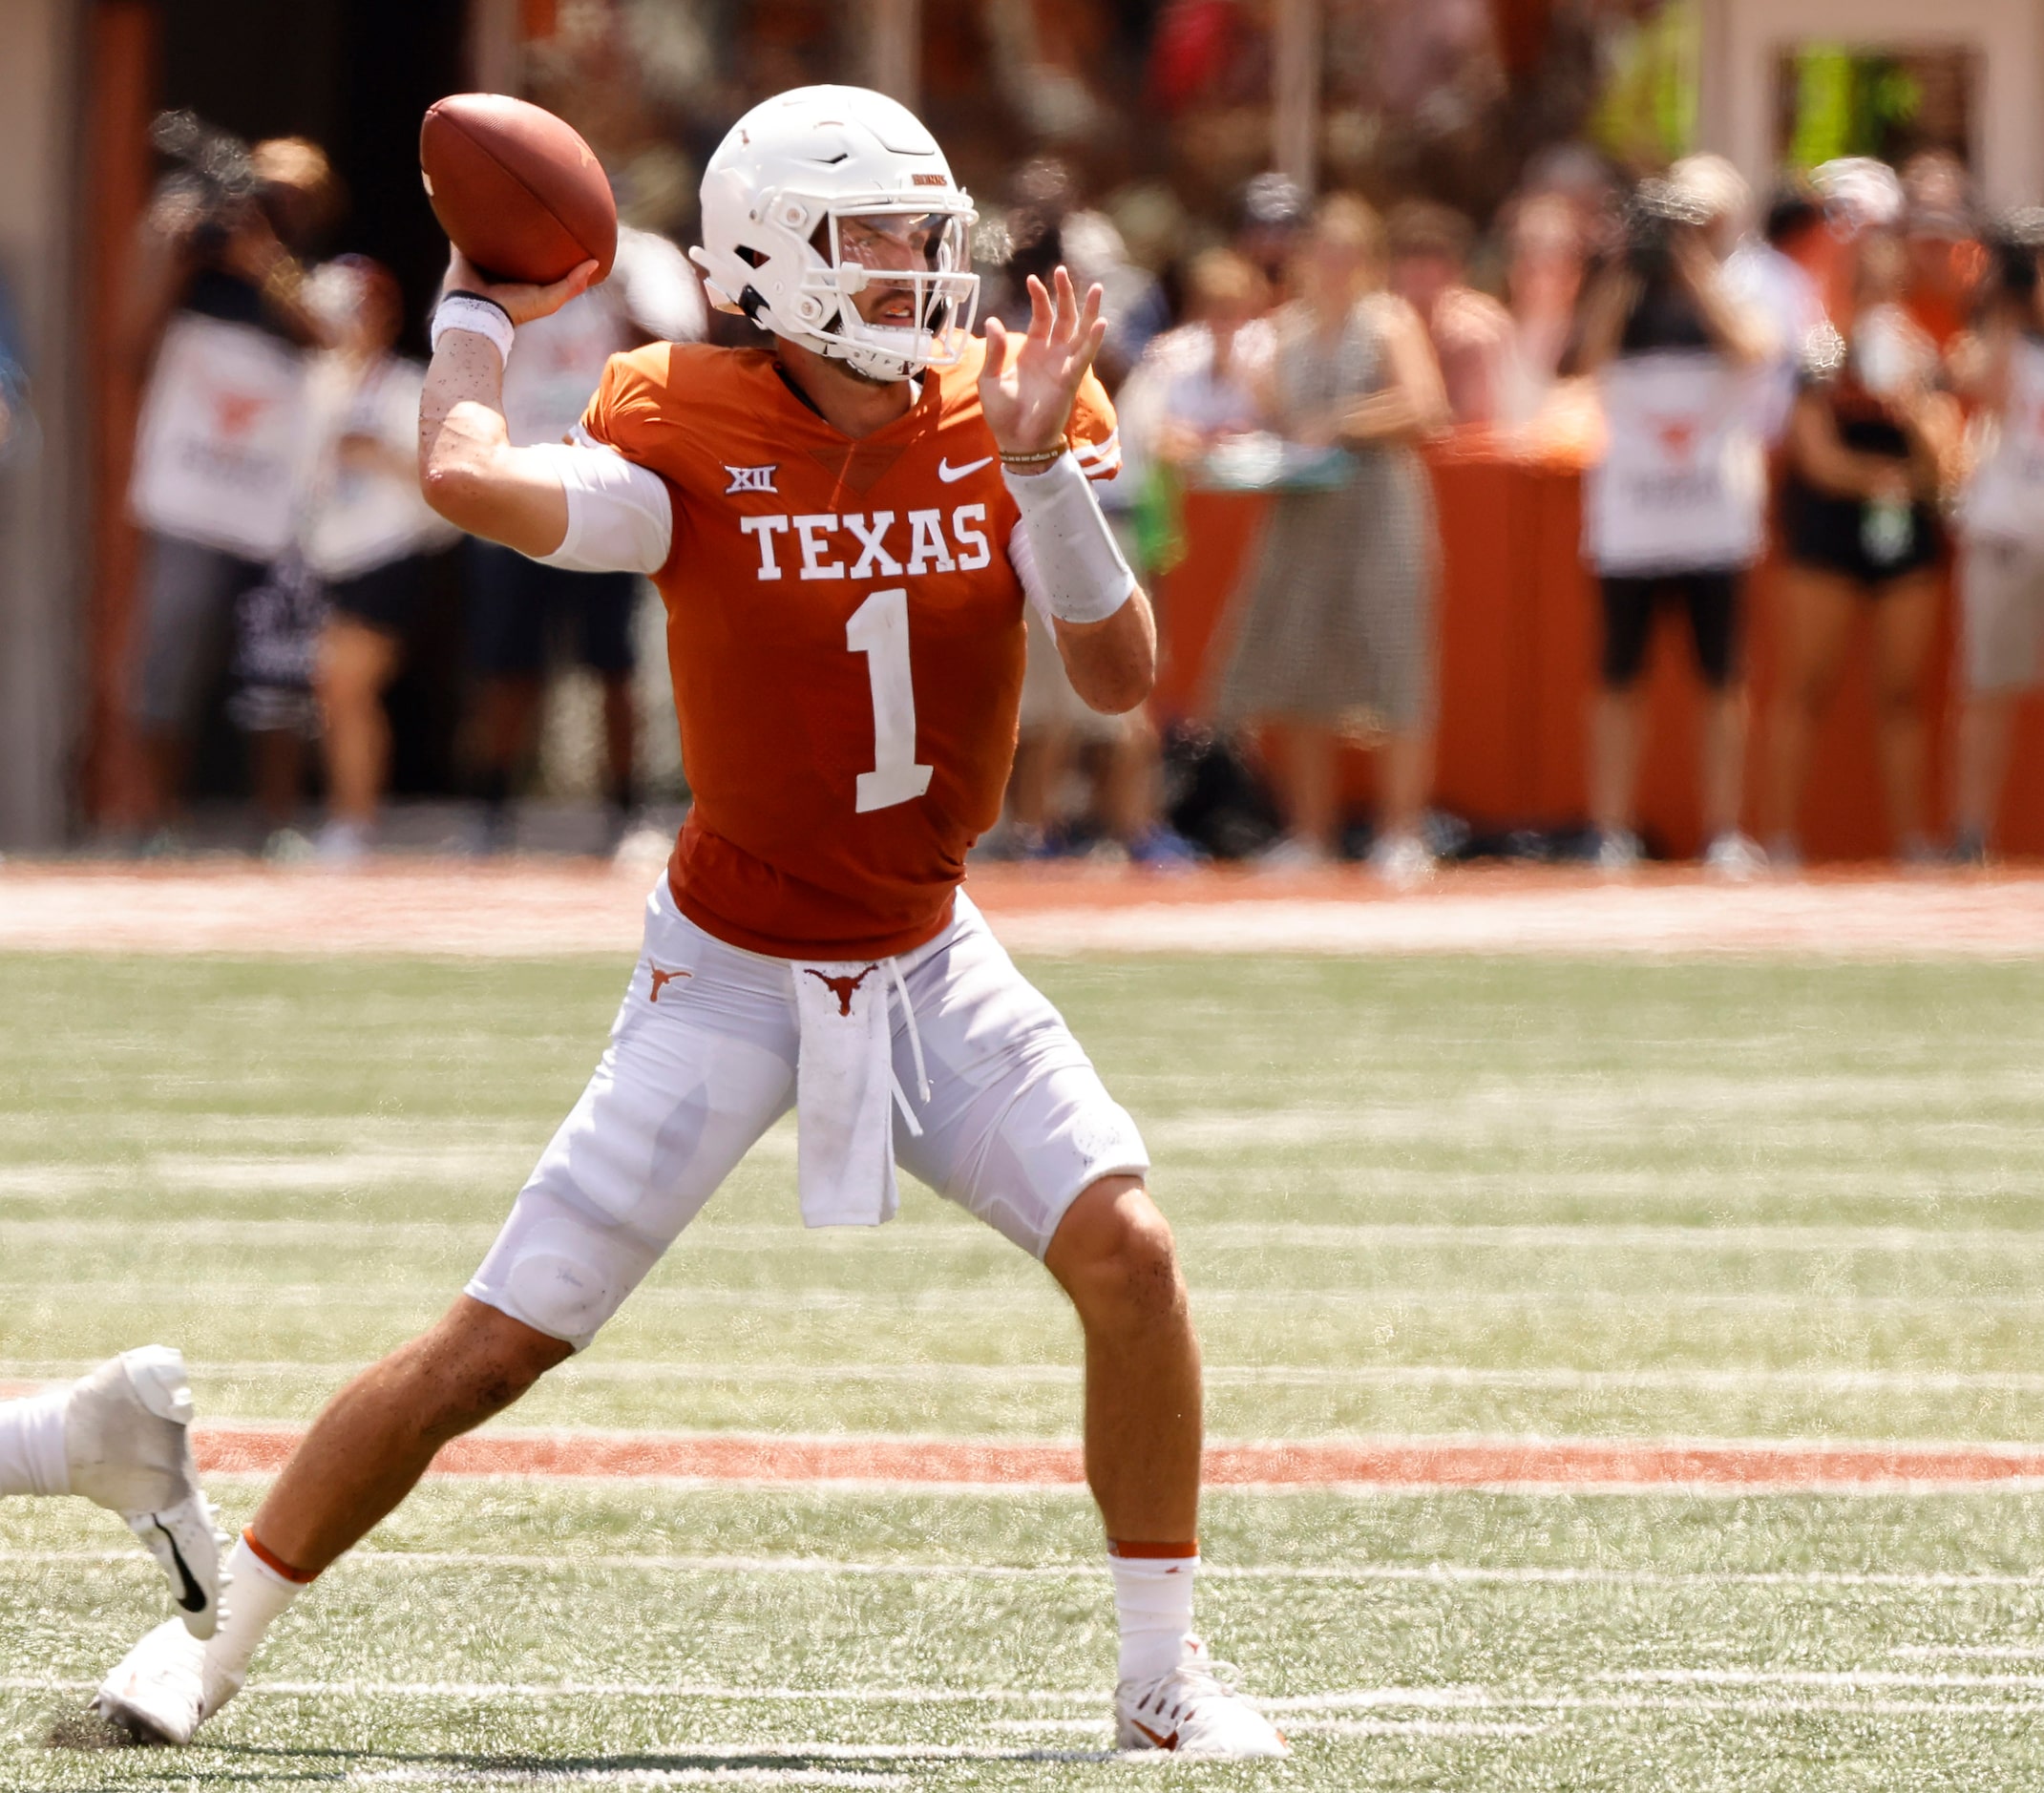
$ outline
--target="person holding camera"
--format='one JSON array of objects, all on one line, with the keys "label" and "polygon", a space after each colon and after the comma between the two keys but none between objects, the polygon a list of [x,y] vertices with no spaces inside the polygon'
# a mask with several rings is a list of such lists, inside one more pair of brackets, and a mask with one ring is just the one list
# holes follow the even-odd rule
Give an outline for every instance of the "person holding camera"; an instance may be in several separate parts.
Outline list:
[{"label": "person holding camera", "polygon": [[[137,374],[148,371],[130,475],[130,509],[146,533],[137,604],[129,701],[145,757],[137,817],[147,852],[170,849],[193,730],[222,666],[235,606],[292,542],[311,443],[305,395],[306,348],[321,340],[318,324],[304,301],[304,256],[339,209],[339,186],[324,154],[306,138],[274,138],[249,148],[181,113],[158,119],[154,140],[176,165],[158,189],[142,226],[117,348]],[[297,803],[298,740],[288,729],[266,729],[252,735],[257,792],[274,836],[287,826]]]},{"label": "person holding camera", "polygon": [[1974,375],[1968,383],[1984,447],[1959,512],[1959,678],[1963,705],[1958,728],[1951,858],[1962,864],[1985,864],[2006,775],[2015,706],[2024,693],[2037,688],[2044,669],[2044,280],[2040,280],[2040,255],[2044,255],[2044,209],[2029,208],[2008,219],[1992,243],[1996,275],[1973,349]]},{"label": "person holding camera", "polygon": [[1591,711],[1591,803],[1598,866],[1613,873],[1631,869],[1642,855],[1633,811],[1641,728],[1640,683],[1654,617],[1665,603],[1681,606],[1707,693],[1702,744],[1705,865],[1719,876],[1751,877],[1765,861],[1739,827],[1746,710],[1740,646],[1745,577],[1762,549],[1765,476],[1754,383],[1771,347],[1764,323],[1727,290],[1713,232],[1722,235],[1738,209],[1743,184],[1717,158],[1695,157],[1636,189],[1627,209],[1625,249],[1596,275],[1586,299],[1575,364],[1595,379],[1608,432],[1604,458],[1590,471],[1585,492],[1584,556],[1597,577],[1603,615],[1601,685]]},{"label": "person holding camera", "polygon": [[1844,247],[1850,315],[1806,346],[1800,388],[1789,421],[1781,498],[1783,548],[1778,681],[1770,715],[1766,836],[1771,863],[1787,872],[1801,865],[1797,822],[1816,727],[1836,689],[1859,618],[1865,616],[1872,637],[1879,768],[1898,853],[1907,863],[1928,864],[1940,857],[1925,833],[1923,684],[1936,632],[1943,545],[1938,509],[1956,474],[1963,428],[1957,404],[1938,387],[1942,368],[1936,346],[1904,308],[1909,269],[1898,230],[1903,193],[1891,171],[1863,158],[1822,165],[1813,176],[1837,229],[1852,232]]}]

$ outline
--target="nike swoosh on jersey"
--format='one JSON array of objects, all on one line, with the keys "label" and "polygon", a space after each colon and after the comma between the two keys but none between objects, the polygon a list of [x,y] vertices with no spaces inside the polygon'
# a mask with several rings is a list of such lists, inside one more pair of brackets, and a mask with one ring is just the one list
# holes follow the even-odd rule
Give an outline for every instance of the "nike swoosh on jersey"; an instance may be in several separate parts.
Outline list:
[{"label": "nike swoosh on jersey", "polygon": [[940,459],[937,475],[943,483],[953,483],[991,464],[995,456],[989,455],[954,468],[948,461],[948,457]]},{"label": "nike swoosh on jersey", "polygon": [[183,1611],[196,1613],[202,1610],[205,1604],[205,1597],[184,1558],[174,1536],[158,1520],[152,1516],[151,1523],[166,1543],[182,1585],[182,1592],[177,1602]]}]

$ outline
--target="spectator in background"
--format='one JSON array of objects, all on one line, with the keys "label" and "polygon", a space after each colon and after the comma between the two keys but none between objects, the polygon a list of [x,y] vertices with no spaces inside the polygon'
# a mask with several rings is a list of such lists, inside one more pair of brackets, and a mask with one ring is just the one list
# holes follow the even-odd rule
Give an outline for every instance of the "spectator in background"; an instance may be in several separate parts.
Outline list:
[{"label": "spectator in background", "polygon": [[1557,194],[1530,196],[1513,205],[1507,229],[1507,303],[1511,320],[1511,349],[1501,404],[1501,421],[1515,427],[1531,423],[1547,404],[1572,335],[1585,270],[1585,236],[1575,206]]},{"label": "spectator in background", "polygon": [[1899,171],[1905,204],[1904,232],[1908,269],[1904,304],[1910,317],[1943,353],[1971,323],[1987,258],[1975,228],[1969,179],[1964,164],[1948,151],[1927,150],[1912,156]]},{"label": "spectator in background", "polygon": [[403,326],[402,296],[394,277],[368,257],[345,256],[322,267],[308,283],[307,299],[327,320],[331,347],[315,364],[309,390],[320,447],[306,510],[303,550],[308,566],[321,582],[327,608],[312,674],[323,728],[330,814],[316,845],[320,861],[334,866],[353,865],[368,854],[389,772],[390,730],[381,697],[399,669],[404,643],[423,598],[430,553],[455,539],[421,496],[417,468],[418,413],[425,369],[394,352]]},{"label": "spectator in background", "polygon": [[[572,629],[578,657],[601,680],[609,848],[623,846],[637,807],[633,623],[642,587],[635,574],[576,572],[539,564],[498,543],[469,539],[471,662],[480,680],[474,748],[482,810],[476,848],[489,854],[511,845],[513,772],[533,746],[552,634]],[[502,403],[514,446],[560,441],[576,430],[612,355],[649,340],[692,341],[706,332],[706,310],[694,274],[675,245],[650,233],[622,228],[611,277],[547,317],[521,327],[505,369]]]},{"label": "spectator in background", "polygon": [[1372,865],[1388,882],[1406,883],[1425,875],[1432,861],[1420,833],[1430,780],[1434,706],[1432,602],[1439,557],[1429,482],[1415,445],[1449,419],[1424,328],[1407,305],[1383,291],[1383,239],[1378,217],[1359,199],[1338,194],[1321,202],[1293,274],[1299,298],[1276,314],[1266,412],[1272,428],[1304,448],[1344,450],[1350,461],[1337,485],[1278,492],[1240,604],[1234,643],[1220,686],[1217,714],[1225,725],[1278,726],[1288,738],[1281,764],[1290,833],[1265,858],[1276,870],[1328,863],[1339,850],[1338,747],[1343,738],[1380,741],[1382,802]]},{"label": "spectator in background", "polygon": [[1797,824],[1814,730],[1834,691],[1859,618],[1865,615],[1872,630],[1879,767],[1895,840],[1904,861],[1922,864],[1938,857],[1925,833],[1923,684],[1937,620],[1942,545],[1938,510],[1955,471],[1962,431],[1957,407],[1938,387],[1937,346],[1910,318],[1904,305],[1909,264],[1895,224],[1900,191],[1854,169],[1858,234],[1850,245],[1850,315],[1811,352],[1789,425],[1781,505],[1784,559],[1777,688],[1771,708],[1766,818],[1769,859],[1781,870],[1801,864]]},{"label": "spectator in background", "polygon": [[[1212,248],[1195,259],[1187,277],[1190,323],[1154,338],[1116,398],[1124,469],[1101,496],[1128,557],[1151,590],[1174,551],[1176,495],[1184,472],[1219,439],[1259,427],[1259,390],[1269,371],[1270,332],[1259,321],[1268,292],[1257,270],[1233,251]],[[1090,746],[1100,761],[1097,812],[1106,846],[1136,863],[1166,867],[1191,862],[1197,851],[1160,820],[1161,758],[1154,726],[1143,711],[1105,718],[1081,704],[1071,689],[1049,634],[1032,608],[1016,770],[1011,790],[1011,853],[1041,857],[1055,845],[1056,802],[1078,746]]]},{"label": "spectator in background", "polygon": [[1292,298],[1286,287],[1312,217],[1305,194],[1287,175],[1267,172],[1249,180],[1241,195],[1233,244],[1234,250],[1256,268],[1273,293]]},{"label": "spectator in background", "polygon": [[1181,475],[1222,438],[1259,428],[1261,397],[1269,378],[1273,331],[1264,317],[1270,290],[1257,267],[1231,249],[1215,248],[1204,252],[1192,262],[1186,280],[1188,321],[1155,339],[1117,398],[1117,411],[1126,457],[1124,475],[1139,484],[1160,472]]},{"label": "spectator in background", "polygon": [[1684,610],[1698,671],[1708,691],[1702,741],[1705,865],[1721,877],[1750,878],[1764,862],[1739,828],[1746,711],[1740,643],[1746,576],[1762,548],[1765,476],[1752,394],[1752,373],[1769,350],[1765,327],[1728,293],[1713,243],[1716,169],[1701,179],[1679,163],[1668,181],[1642,181],[1628,211],[1626,251],[1600,273],[1586,302],[1580,366],[1595,377],[1608,435],[1601,462],[1591,470],[1585,493],[1585,554],[1598,577],[1603,615],[1601,683],[1591,718],[1591,806],[1601,869],[1630,871],[1642,854],[1633,821],[1641,715],[1639,684],[1657,609],[1672,601]]},{"label": "spectator in background", "polygon": [[[236,604],[291,541],[298,520],[307,442],[304,349],[319,341],[318,325],[303,299],[304,256],[338,212],[341,192],[322,151],[303,138],[267,139],[249,150],[184,116],[169,119],[183,165],[159,185],[142,225],[116,348],[138,371],[149,369],[135,453],[129,502],[146,532],[129,696],[146,757],[139,820],[146,852],[176,849],[170,824],[179,805],[192,731],[218,673]],[[287,728],[254,733],[255,782],[272,838],[285,838],[296,805],[297,736]]]},{"label": "spectator in background", "polygon": [[1496,424],[1506,415],[1511,385],[1514,351],[1512,316],[1497,300],[1468,285],[1467,264],[1474,238],[1473,226],[1464,215],[1443,205],[1414,200],[1395,207],[1386,219],[1390,290],[1412,306],[1428,332],[1452,416],[1458,424]]},{"label": "spectator in background", "polygon": [[2016,701],[2044,678],[2044,287],[2039,252],[2044,246],[2044,212],[2030,210],[2010,221],[1996,244],[1994,280],[1987,300],[1971,392],[1984,447],[1961,508],[1959,683],[1963,700],[1957,741],[1952,858],[1965,865],[1986,863],[2005,780]]},{"label": "spectator in background", "polygon": [[1775,189],[1760,235],[1743,240],[1724,264],[1725,283],[1734,297],[1759,313],[1767,325],[1773,341],[1760,390],[1759,423],[1768,446],[1779,444],[1786,429],[1801,376],[1804,347],[1823,330],[1826,322],[1823,293],[1806,262],[1810,239],[1827,229],[1823,203],[1814,189],[1800,177],[1788,177]]}]

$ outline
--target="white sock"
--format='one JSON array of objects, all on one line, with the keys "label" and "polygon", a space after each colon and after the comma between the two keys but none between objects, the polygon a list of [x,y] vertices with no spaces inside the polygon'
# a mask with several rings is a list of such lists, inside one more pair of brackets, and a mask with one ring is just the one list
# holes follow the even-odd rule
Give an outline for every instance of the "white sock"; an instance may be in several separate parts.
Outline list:
[{"label": "white sock", "polygon": [[1148,1681],[1172,1671],[1191,1653],[1194,1584],[1199,1556],[1126,1556],[1110,1551],[1109,1559],[1120,1635],[1120,1679]]},{"label": "white sock", "polygon": [[225,1568],[232,1580],[218,1632],[208,1644],[206,1656],[208,1676],[220,1675],[239,1688],[265,1634],[306,1585],[279,1573],[253,1550],[244,1534],[237,1544]]},{"label": "white sock", "polygon": [[40,1396],[0,1403],[0,1495],[61,1496],[71,1493],[69,1469],[64,1442],[66,1414],[72,1391],[67,1387]]}]

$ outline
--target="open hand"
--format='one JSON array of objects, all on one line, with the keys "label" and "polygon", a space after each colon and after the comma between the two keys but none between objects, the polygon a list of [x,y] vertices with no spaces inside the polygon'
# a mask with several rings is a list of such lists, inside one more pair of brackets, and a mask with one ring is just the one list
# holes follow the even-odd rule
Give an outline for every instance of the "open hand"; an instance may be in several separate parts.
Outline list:
[{"label": "open hand", "polygon": [[1068,271],[1061,264],[1054,273],[1055,299],[1035,275],[1027,280],[1032,310],[1027,332],[1015,355],[1006,354],[1008,332],[998,318],[989,317],[985,324],[986,354],[979,383],[982,412],[1000,449],[1005,454],[1038,454],[1064,439],[1079,387],[1105,339],[1106,325],[1100,315],[1103,291],[1096,283],[1080,305]]},{"label": "open hand", "polygon": [[594,259],[582,262],[564,278],[546,285],[517,283],[494,283],[486,280],[457,247],[452,251],[449,272],[443,284],[443,295],[457,290],[479,294],[503,307],[516,327],[553,314],[594,284],[598,264]]}]

